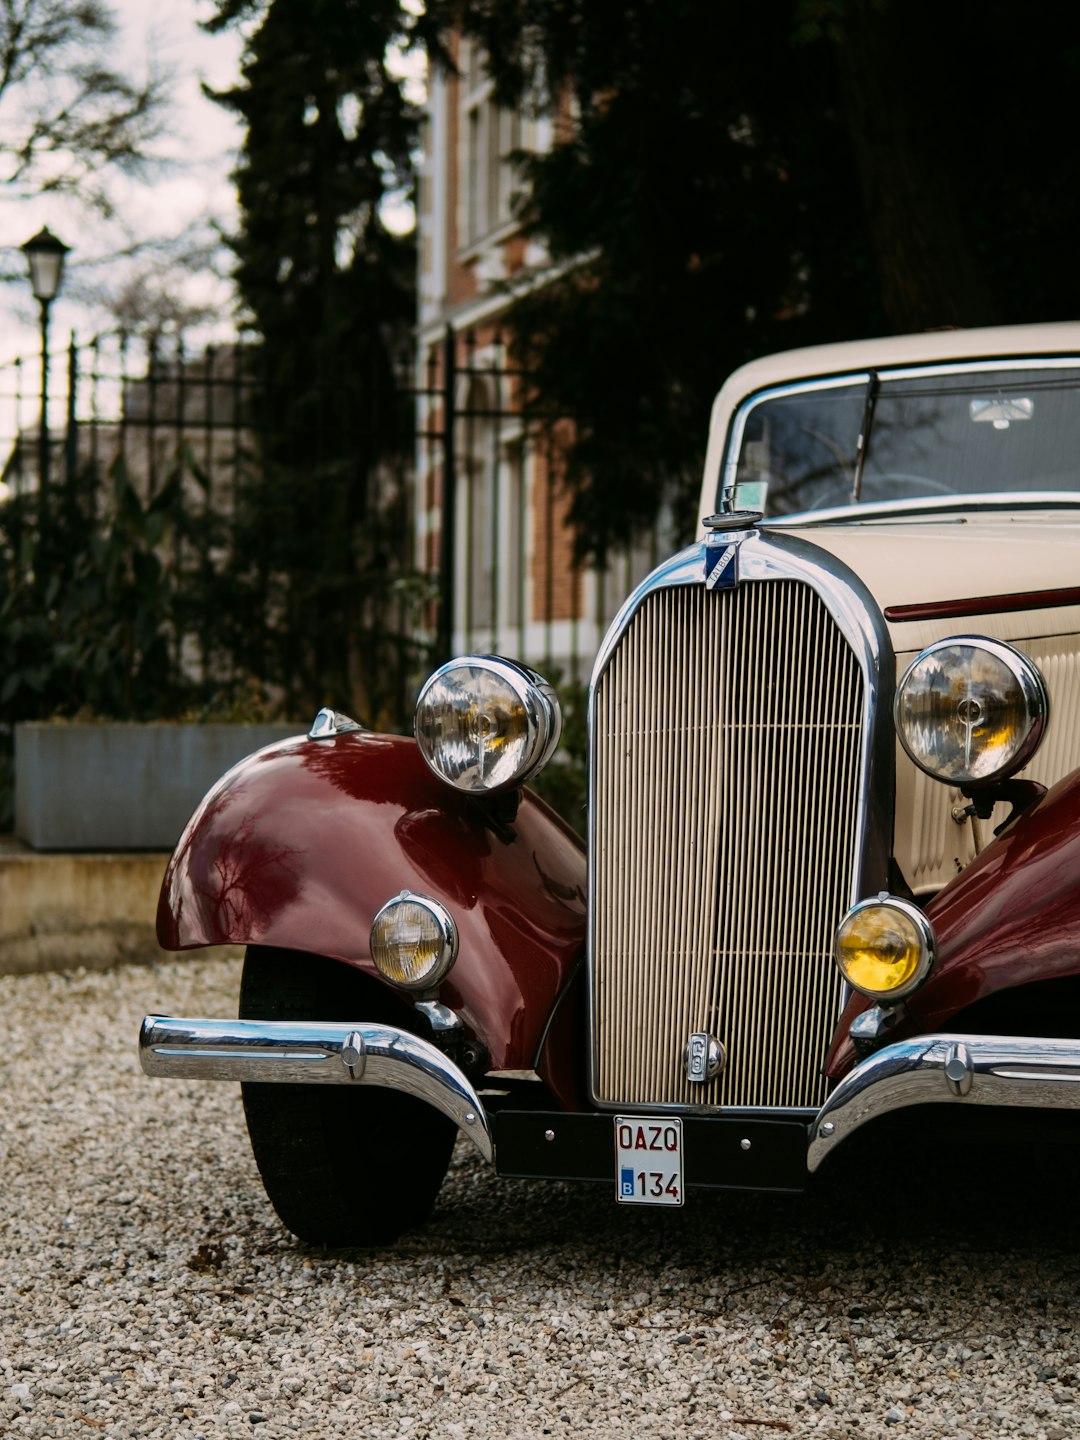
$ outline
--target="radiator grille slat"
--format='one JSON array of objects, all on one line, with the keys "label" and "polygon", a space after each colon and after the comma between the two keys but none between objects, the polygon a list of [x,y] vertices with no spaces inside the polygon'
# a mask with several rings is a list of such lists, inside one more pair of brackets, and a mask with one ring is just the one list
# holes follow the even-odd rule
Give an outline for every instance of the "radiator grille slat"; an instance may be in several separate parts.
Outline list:
[{"label": "radiator grille slat", "polygon": [[[797,580],[775,580],[720,593],[685,585],[650,592],[630,622],[597,684],[594,705],[594,872],[592,964],[596,1099],[611,1104],[810,1107],[825,1098],[820,1066],[838,1013],[841,986],[830,956],[832,932],[852,895],[862,750],[862,677],[855,657],[817,592]],[[691,1086],[685,1076],[684,1049],[694,1030],[717,1035],[728,1049],[728,1069],[712,1084]]]}]

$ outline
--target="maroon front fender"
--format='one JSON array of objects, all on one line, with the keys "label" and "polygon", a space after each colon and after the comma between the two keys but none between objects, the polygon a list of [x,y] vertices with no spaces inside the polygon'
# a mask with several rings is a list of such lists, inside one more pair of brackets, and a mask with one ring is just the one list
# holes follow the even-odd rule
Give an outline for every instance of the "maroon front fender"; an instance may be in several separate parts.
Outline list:
[{"label": "maroon front fender", "polygon": [[[1080,974],[1080,773],[1076,771],[1043,796],[996,839],[925,907],[937,938],[937,959],[933,973],[907,1004],[905,1016],[889,1034],[891,1040],[948,1029],[954,1016],[975,1002],[1006,989]],[[826,1069],[831,1078],[841,1078],[857,1058],[847,1036],[850,1022],[872,1002],[855,995],[844,1012]]]},{"label": "maroon front fender", "polygon": [[165,875],[158,911],[158,938],[164,949],[178,949],[225,943],[257,944],[325,955],[373,973],[368,934],[376,910],[405,888],[443,902],[459,926],[459,960],[439,993],[484,1043],[496,1070],[533,1067],[546,1022],[584,946],[586,862],[581,842],[541,800],[525,791],[512,828],[489,825],[482,806],[436,780],[411,739],[359,731],[327,740],[293,740],[263,750],[230,771],[205,799],[185,829]]}]

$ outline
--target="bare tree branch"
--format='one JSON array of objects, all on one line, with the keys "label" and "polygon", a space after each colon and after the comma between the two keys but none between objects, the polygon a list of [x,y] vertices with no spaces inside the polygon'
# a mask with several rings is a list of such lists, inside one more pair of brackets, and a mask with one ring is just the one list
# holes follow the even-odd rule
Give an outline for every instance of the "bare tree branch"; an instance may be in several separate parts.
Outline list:
[{"label": "bare tree branch", "polygon": [[107,170],[118,169],[135,174],[153,160],[153,144],[162,134],[169,77],[152,64],[143,78],[123,75],[110,62],[110,47],[117,30],[112,13],[102,0],[0,0],[0,184],[26,194],[64,192],[105,213],[112,213],[107,192]]}]

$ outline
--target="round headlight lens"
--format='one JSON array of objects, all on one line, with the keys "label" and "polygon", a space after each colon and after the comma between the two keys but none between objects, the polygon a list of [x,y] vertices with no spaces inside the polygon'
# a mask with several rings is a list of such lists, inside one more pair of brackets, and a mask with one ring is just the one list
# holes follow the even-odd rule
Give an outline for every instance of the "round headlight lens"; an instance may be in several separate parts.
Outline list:
[{"label": "round headlight lens", "polygon": [[436,901],[405,891],[381,908],[373,920],[370,941],[372,958],[381,975],[393,984],[409,989],[427,988],[438,983],[450,969],[456,958],[458,946],[457,929],[448,911]]},{"label": "round headlight lens", "polygon": [[554,751],[561,733],[561,711],[553,689],[534,671],[497,657],[467,657],[448,662],[429,678],[419,696],[415,719],[415,735],[422,754],[434,773],[454,787],[473,793],[487,793],[519,784],[545,764]]},{"label": "round headlight lens", "polygon": [[981,637],[961,637],[934,643],[913,661],[899,683],[895,705],[896,730],[911,760],[936,779],[958,786],[986,783],[1006,777],[1025,765],[1041,742],[1048,712],[1048,699],[1043,679],[1032,662],[1009,645]]},{"label": "round headlight lens", "polygon": [[920,910],[909,902],[887,895],[862,902],[851,909],[841,922],[834,940],[834,955],[838,966],[847,981],[862,993],[875,998],[899,998],[915,989],[929,973],[934,957],[934,940],[932,928]]}]

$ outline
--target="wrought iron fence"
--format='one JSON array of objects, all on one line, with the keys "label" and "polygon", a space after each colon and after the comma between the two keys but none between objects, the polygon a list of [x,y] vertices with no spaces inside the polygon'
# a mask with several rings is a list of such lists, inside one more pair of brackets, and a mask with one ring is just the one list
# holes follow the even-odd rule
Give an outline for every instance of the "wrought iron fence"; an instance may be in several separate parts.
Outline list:
[{"label": "wrought iron fence", "polygon": [[[167,639],[173,671],[203,693],[248,677],[269,680],[286,708],[317,700],[358,708],[365,722],[407,729],[417,683],[433,659],[471,648],[509,653],[571,681],[584,681],[607,623],[633,584],[673,542],[663,528],[598,572],[575,559],[562,466],[574,419],[545,411],[495,331],[447,332],[402,357],[389,417],[363,393],[333,399],[354,417],[366,474],[336,458],[321,469],[319,405],[285,450],[268,435],[276,420],[265,405],[267,355],[246,336],[194,351],[183,343],[108,335],[52,356],[53,391],[46,409],[37,382],[40,360],[17,360],[0,368],[0,555],[8,586],[33,579],[41,595],[51,566],[59,577],[72,575],[72,550],[88,547],[115,518],[122,492],[142,517],[146,540],[168,571]],[[300,477],[328,502],[341,487],[362,494],[362,507],[349,512],[350,533],[362,534],[363,563],[342,552],[355,574],[291,573],[288,556],[304,558],[304,534],[282,548],[280,529],[305,512],[279,508]],[[336,668],[335,631],[312,620],[340,603],[356,631],[346,661]],[[342,693],[313,694],[320,660]],[[372,426],[393,430],[394,444],[367,444]],[[314,630],[330,635],[321,650]]]},{"label": "wrought iron fence", "polygon": [[[0,604],[22,586],[24,604],[57,615],[88,560],[110,536],[114,550],[98,559],[100,569],[128,568],[132,593],[144,594],[153,579],[168,614],[154,617],[164,628],[174,685],[156,701],[164,711],[181,696],[197,702],[235,692],[253,679],[269,681],[269,705],[302,713],[325,697],[312,676],[320,644],[333,653],[333,623],[312,624],[311,604],[343,604],[358,627],[354,652],[332,682],[353,692],[327,696],[343,707],[360,705],[369,721],[397,724],[408,714],[411,672],[425,665],[430,647],[415,619],[422,587],[415,572],[412,540],[411,395],[399,396],[385,430],[394,434],[397,452],[385,445],[375,474],[360,473],[375,452],[369,434],[380,424],[363,395],[349,394],[338,380],[333,394],[282,426],[268,410],[268,356],[249,336],[194,351],[183,344],[108,335],[51,357],[52,395],[36,384],[40,360],[17,360],[0,368]],[[307,516],[324,514],[331,491],[352,495],[352,530],[335,553],[336,570],[314,555],[305,568],[305,535],[296,530],[297,497],[306,485],[312,494]],[[356,461],[325,453],[331,403],[355,416]],[[11,675],[0,715],[35,705],[33,692],[14,697]],[[47,713],[62,699],[44,685],[39,702]],[[109,709],[130,707],[112,695]]]},{"label": "wrought iron fence", "polygon": [[218,503],[230,478],[235,482],[248,424],[249,398],[255,382],[242,338],[188,355],[181,339],[166,354],[160,340],[141,341],[120,333],[100,336],[79,347],[73,338],[64,352],[50,356],[50,370],[55,378],[52,396],[43,395],[34,372],[40,361],[18,358],[0,368],[0,439],[3,481],[12,497],[35,495],[38,514],[46,527],[64,492],[94,483],[94,505],[102,499],[100,476],[119,458],[127,458],[133,480],[149,498],[176,450],[186,445],[207,479],[206,504]]},{"label": "wrought iron fence", "polygon": [[630,590],[677,542],[670,523],[663,518],[639,544],[613,553],[603,569],[580,562],[569,520],[570,495],[565,482],[565,456],[574,434],[574,416],[554,413],[534,394],[527,375],[511,358],[508,345],[497,329],[448,330],[420,350],[416,370],[418,543],[423,565],[439,578],[435,646],[438,655],[480,650],[512,654],[539,668],[581,684],[587,679],[595,652],[613,616]]}]

